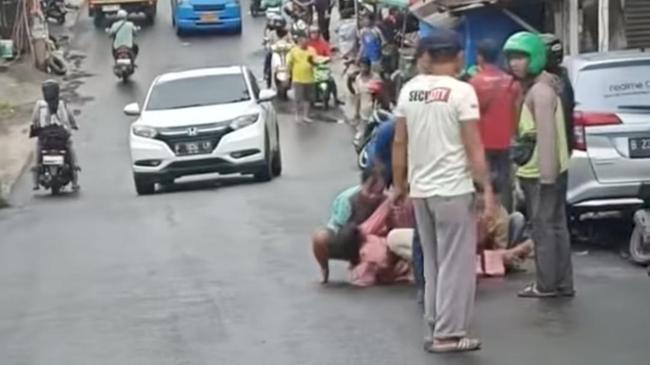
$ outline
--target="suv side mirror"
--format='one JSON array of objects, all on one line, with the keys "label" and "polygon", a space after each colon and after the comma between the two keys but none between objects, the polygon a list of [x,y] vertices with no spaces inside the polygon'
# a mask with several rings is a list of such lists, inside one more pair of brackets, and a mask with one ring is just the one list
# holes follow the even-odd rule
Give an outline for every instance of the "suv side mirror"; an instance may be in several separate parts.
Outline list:
[{"label": "suv side mirror", "polygon": [[140,113],[140,108],[138,104],[139,103],[132,103],[125,106],[125,108],[123,110],[124,114],[128,116],[139,116],[141,112]]},{"label": "suv side mirror", "polygon": [[273,90],[269,89],[265,89],[260,91],[259,95],[258,100],[259,103],[272,101],[277,95],[277,93]]}]

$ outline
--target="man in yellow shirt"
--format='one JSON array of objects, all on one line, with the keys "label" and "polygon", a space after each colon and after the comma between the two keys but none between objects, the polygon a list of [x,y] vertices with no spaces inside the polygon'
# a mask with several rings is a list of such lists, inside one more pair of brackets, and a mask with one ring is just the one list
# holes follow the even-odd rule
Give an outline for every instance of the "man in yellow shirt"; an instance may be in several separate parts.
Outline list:
[{"label": "man in yellow shirt", "polygon": [[314,74],[314,58],[317,54],[313,48],[308,46],[308,40],[306,36],[302,35],[298,39],[298,44],[289,52],[287,60],[289,69],[291,73],[294,92],[296,105],[295,112],[297,121],[311,123],[314,121],[309,117],[310,105],[313,92]]}]

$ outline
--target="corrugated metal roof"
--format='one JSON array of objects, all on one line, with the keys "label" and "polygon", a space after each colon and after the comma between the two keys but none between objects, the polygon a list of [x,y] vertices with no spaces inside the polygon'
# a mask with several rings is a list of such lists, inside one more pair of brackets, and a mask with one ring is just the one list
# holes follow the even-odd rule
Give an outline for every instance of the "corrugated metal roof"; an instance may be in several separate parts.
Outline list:
[{"label": "corrugated metal roof", "polygon": [[630,48],[650,48],[650,1],[646,0],[626,0],[625,5],[625,28],[628,46]]}]

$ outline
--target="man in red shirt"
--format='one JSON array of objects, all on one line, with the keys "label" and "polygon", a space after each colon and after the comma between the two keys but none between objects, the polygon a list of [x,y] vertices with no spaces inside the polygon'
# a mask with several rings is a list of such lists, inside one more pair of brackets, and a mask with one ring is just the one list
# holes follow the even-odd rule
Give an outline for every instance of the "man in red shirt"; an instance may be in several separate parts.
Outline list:
[{"label": "man in red shirt", "polygon": [[[331,46],[321,35],[318,26],[310,26],[309,31],[309,39],[308,46],[313,48],[318,56],[323,57],[331,57],[332,53]],[[337,87],[336,83],[333,78],[330,78],[330,87],[332,91],[333,97],[337,104],[341,105],[343,102],[339,100],[338,96]]]},{"label": "man in red shirt", "polygon": [[479,42],[477,60],[479,71],[470,81],[478,96],[481,116],[479,125],[484,146],[486,151],[486,155],[495,184],[496,190],[500,197],[503,205],[508,212],[512,212],[512,163],[510,157],[511,140],[515,132],[518,111],[521,92],[520,86],[517,80],[496,65],[500,50],[497,44],[489,39]]}]

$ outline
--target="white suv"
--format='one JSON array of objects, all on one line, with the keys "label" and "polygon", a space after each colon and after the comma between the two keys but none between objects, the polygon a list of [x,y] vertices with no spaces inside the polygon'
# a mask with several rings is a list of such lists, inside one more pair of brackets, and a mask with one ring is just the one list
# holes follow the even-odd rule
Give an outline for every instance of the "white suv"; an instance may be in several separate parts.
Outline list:
[{"label": "white suv", "polygon": [[260,90],[256,78],[245,66],[198,69],[160,75],[153,82],[148,92],[142,109],[135,103],[127,105],[124,110],[125,115],[140,117],[131,125],[130,146],[135,185],[138,195],[155,193],[155,183],[172,184],[175,179],[183,176],[209,173],[230,174],[236,173],[251,174],[259,181],[268,181],[281,174],[282,169],[277,115],[272,103],[276,93],[271,90]]}]

